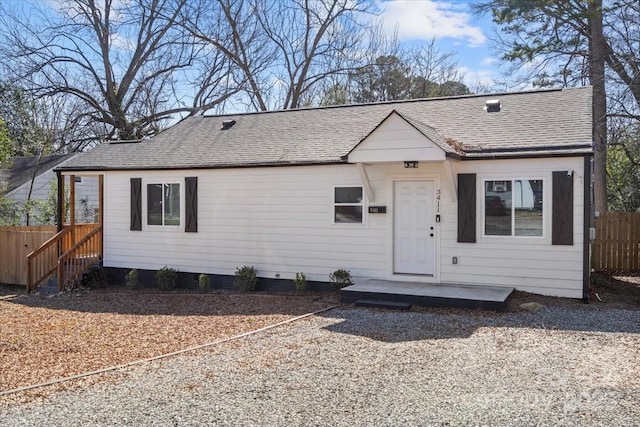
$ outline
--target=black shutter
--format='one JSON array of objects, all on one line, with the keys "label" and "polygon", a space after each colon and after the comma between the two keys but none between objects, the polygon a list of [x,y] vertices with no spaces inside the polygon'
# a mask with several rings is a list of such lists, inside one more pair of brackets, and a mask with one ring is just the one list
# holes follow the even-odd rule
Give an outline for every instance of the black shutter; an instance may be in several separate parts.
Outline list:
[{"label": "black shutter", "polygon": [[476,174],[458,174],[458,233],[457,242],[476,243]]},{"label": "black shutter", "polygon": [[553,172],[552,219],[552,245],[573,245],[573,206],[574,202],[573,191],[573,173],[565,171]]},{"label": "black shutter", "polygon": [[130,230],[134,230],[138,231],[142,230],[142,221],[141,217],[142,211],[141,178],[130,178],[131,185],[130,198]]},{"label": "black shutter", "polygon": [[197,191],[198,181],[197,177],[185,177],[185,192],[186,196],[185,205],[185,232],[197,232]]}]

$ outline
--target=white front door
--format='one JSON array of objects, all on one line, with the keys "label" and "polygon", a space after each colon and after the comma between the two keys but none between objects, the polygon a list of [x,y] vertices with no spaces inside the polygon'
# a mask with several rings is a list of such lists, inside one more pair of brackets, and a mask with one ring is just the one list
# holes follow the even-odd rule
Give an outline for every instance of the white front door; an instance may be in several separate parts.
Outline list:
[{"label": "white front door", "polygon": [[435,253],[434,192],[434,181],[395,181],[394,187],[394,273],[399,274],[434,275]]}]

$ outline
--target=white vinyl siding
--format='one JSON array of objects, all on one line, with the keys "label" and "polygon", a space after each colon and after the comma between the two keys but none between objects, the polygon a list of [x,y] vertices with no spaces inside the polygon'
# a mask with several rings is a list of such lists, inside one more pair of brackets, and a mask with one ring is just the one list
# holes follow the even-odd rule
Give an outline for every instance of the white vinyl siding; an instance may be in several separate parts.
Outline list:
[{"label": "white vinyl siding", "polygon": [[[105,266],[147,269],[157,269],[166,265],[187,272],[233,275],[237,266],[254,265],[261,277],[294,278],[296,272],[304,272],[309,280],[328,281],[328,274],[339,268],[349,269],[354,276],[379,277],[385,273],[385,265],[380,263],[386,256],[386,225],[384,215],[372,221],[353,227],[333,224],[334,186],[362,186],[355,165],[339,166],[231,169],[186,171],[180,177],[176,171],[158,172],[108,172],[105,179]],[[198,233],[184,233],[184,227],[147,227],[141,232],[129,231],[129,178],[141,176],[144,189],[149,182],[182,182],[185,176],[198,176]],[[143,202],[143,219],[147,215]]]},{"label": "white vinyl siding", "polygon": [[[452,210],[443,215],[443,221],[440,227],[442,244],[440,248],[441,275],[439,280],[444,283],[480,284],[515,287],[520,290],[549,295],[582,298],[583,209],[584,181],[583,158],[555,158],[551,159],[534,159],[461,162],[457,164],[456,173],[477,173],[477,243],[460,243],[456,241],[457,226],[457,210],[447,202],[442,208]],[[486,180],[510,180],[522,177],[537,177],[544,180],[543,201],[543,237],[534,238],[523,236],[500,237],[484,235],[482,218],[483,208],[483,185]],[[552,171],[574,170],[574,244],[569,246],[555,246],[551,244],[552,208]],[[451,259],[458,256],[458,264],[454,265]],[[453,216],[456,220],[451,221],[445,219]]]},{"label": "white vinyl siding", "polygon": [[[254,265],[260,277],[293,279],[296,272],[304,272],[310,281],[328,281],[328,275],[339,268],[345,268],[358,278],[403,279],[393,275],[393,184],[396,180],[435,179],[436,195],[440,189],[440,222],[435,224],[436,250],[436,273],[429,280],[443,283],[476,284],[515,287],[520,290],[545,294],[578,298],[582,297],[583,187],[583,158],[559,158],[553,159],[503,160],[453,162],[453,173],[477,173],[478,242],[474,243],[457,243],[457,206],[454,192],[442,162],[421,162],[418,169],[404,169],[401,162],[366,165],[375,200],[365,200],[363,211],[370,205],[386,206],[387,214],[367,214],[365,223],[353,228],[334,223],[334,187],[362,187],[356,165],[222,169],[216,170],[107,172],[105,179],[105,267],[158,269],[166,265],[185,272],[233,275],[237,266]],[[487,179],[513,179],[522,176],[544,179],[544,236],[536,238],[515,236],[506,239],[482,235],[482,184]],[[143,184],[154,182],[183,182],[186,176],[198,176],[198,233],[184,233],[184,227],[148,227],[141,232],[130,231],[129,182],[130,177],[141,177]],[[559,170],[574,170],[574,244],[570,246],[551,246],[551,173]],[[456,266],[451,263],[454,256],[460,260]]]},{"label": "white vinyl siding", "polygon": [[354,163],[359,162],[365,163],[372,162],[411,161],[422,161],[445,160],[445,152],[397,114],[393,114],[384,121],[349,154],[349,161]]}]

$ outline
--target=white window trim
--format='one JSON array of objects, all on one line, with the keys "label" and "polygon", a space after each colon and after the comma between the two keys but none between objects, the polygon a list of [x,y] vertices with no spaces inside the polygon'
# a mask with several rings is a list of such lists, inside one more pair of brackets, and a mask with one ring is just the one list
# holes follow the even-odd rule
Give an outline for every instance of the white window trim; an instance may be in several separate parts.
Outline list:
[{"label": "white window trim", "polygon": [[[482,220],[482,237],[489,239],[506,239],[511,240],[515,239],[538,240],[543,240],[547,239],[547,217],[552,213],[548,210],[551,202],[548,198],[548,194],[547,184],[551,180],[547,177],[536,176],[532,177],[512,177],[513,175],[508,176],[488,177],[482,179],[481,190],[479,202],[481,206]],[[542,236],[527,236],[515,235],[515,216],[513,200],[514,189],[514,181],[524,181],[527,180],[537,180],[542,181],[543,194],[542,219]],[[496,235],[486,234],[486,214],[485,195],[486,181],[510,181],[512,184],[512,196],[511,235]]]},{"label": "white window trim", "polygon": [[[361,227],[367,224],[367,219],[368,209],[366,209],[366,192],[364,186],[360,183],[355,184],[347,184],[333,185],[331,193],[331,223],[336,226],[341,227]],[[362,221],[359,223],[355,222],[347,223],[335,222],[335,208],[338,206],[362,206]],[[361,188],[362,192],[362,199],[360,203],[335,203],[335,192],[336,188],[348,188],[350,187],[356,187]]]},{"label": "white window trim", "polygon": [[[150,179],[143,182],[143,189],[142,193],[143,201],[143,211],[145,228],[151,230],[159,230],[173,231],[185,228],[184,227],[184,217],[185,213],[184,208],[184,187],[179,180],[169,179]],[[180,222],[176,225],[168,225],[148,224],[148,185],[157,185],[159,184],[163,185],[174,184],[179,185],[180,201]],[[163,217],[163,223],[164,221],[164,215]]]}]

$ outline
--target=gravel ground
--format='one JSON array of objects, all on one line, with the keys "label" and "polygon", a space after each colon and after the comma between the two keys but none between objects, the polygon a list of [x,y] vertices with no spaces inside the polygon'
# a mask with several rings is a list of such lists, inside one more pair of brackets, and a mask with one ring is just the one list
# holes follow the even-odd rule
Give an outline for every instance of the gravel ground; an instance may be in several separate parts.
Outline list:
[{"label": "gravel ground", "polygon": [[209,349],[129,368],[106,376],[100,383],[86,384],[31,403],[0,405],[1,424],[10,426],[107,425],[163,426],[168,425],[306,426],[463,425],[574,425],[631,426],[640,424],[640,310],[585,310],[577,308],[549,307],[535,313],[489,313],[432,311],[418,312],[394,312],[347,308],[339,309]]}]

